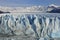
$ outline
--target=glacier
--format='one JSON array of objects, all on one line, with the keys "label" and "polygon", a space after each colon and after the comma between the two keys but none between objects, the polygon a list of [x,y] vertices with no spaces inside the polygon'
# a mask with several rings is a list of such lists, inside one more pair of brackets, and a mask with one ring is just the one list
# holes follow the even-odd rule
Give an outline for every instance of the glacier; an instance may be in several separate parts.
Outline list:
[{"label": "glacier", "polygon": [[[40,14],[27,14],[29,13],[25,14],[23,13],[19,14],[21,13],[15,14],[16,13],[12,13],[10,14],[0,14],[0,36],[5,36],[3,35],[8,36],[25,36],[34,37],[38,40],[44,40],[46,39],[47,40],[47,38],[59,38],[60,36],[60,15],[59,17],[60,14],[56,13],[55,15],[55,13],[51,14],[52,13],[46,13],[44,16],[44,13]],[[44,38],[45,39],[43,39],[43,38]]]}]

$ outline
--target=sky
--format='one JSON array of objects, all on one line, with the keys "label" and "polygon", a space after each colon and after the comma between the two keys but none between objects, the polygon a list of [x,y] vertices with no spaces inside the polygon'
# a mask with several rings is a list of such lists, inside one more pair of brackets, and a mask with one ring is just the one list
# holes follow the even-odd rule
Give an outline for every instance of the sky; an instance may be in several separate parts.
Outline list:
[{"label": "sky", "polygon": [[60,0],[0,0],[0,6],[13,6],[11,7],[18,6],[25,6],[38,5],[47,6],[51,4],[53,4],[60,5]]}]

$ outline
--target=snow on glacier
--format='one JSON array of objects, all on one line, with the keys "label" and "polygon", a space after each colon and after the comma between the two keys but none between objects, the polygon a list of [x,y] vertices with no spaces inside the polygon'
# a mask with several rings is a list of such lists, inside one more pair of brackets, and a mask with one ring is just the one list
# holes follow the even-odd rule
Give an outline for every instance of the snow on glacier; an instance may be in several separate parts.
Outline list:
[{"label": "snow on glacier", "polygon": [[41,38],[41,37],[44,38],[49,38],[60,37],[60,17],[56,16],[48,16],[50,15],[46,16],[47,15],[41,16],[41,14],[21,14],[23,15],[19,14],[18,15],[16,14],[17,15],[11,14],[5,14],[4,16],[4,14],[0,16],[0,34],[5,35],[17,35],[30,36]]}]

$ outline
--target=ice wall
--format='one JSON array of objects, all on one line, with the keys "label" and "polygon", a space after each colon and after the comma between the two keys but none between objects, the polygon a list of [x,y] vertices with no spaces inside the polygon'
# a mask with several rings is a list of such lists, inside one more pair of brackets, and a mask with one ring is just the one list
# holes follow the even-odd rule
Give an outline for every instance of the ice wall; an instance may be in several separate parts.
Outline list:
[{"label": "ice wall", "polygon": [[[47,15],[42,16],[41,14],[21,14],[23,15],[19,14],[20,15],[14,14],[16,15],[12,14],[2,14],[4,15],[0,15],[0,36],[25,36],[34,37],[38,40],[42,40],[40,39],[44,38],[48,39],[46,38],[51,38],[60,37],[60,17],[58,16],[50,16],[52,15],[48,16],[50,15],[46,16]],[[44,40],[45,40],[46,39],[44,39]]]}]

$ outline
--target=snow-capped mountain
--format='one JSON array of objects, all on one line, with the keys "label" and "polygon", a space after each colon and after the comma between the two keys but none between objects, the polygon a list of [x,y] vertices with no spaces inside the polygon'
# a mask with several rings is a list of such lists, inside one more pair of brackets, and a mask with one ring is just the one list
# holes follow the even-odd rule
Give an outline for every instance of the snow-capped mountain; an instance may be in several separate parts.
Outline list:
[{"label": "snow-capped mountain", "polygon": [[60,13],[60,6],[57,6],[53,4],[50,5],[46,7],[42,6],[33,6],[21,7],[4,7],[0,6],[0,13],[14,13],[27,12],[40,12],[47,13],[45,12],[50,13]]},{"label": "snow-capped mountain", "polygon": [[59,6],[52,4],[47,7],[47,12],[52,13],[60,13],[60,6]]},{"label": "snow-capped mountain", "polygon": [[49,7],[54,7],[56,8],[60,7],[54,4],[50,4],[52,5],[49,5]]},{"label": "snow-capped mountain", "polygon": [[44,12],[44,7],[42,6],[33,6],[29,7],[12,7],[14,8],[10,7],[0,7],[0,10],[6,12],[14,13],[15,11],[16,13],[23,12]]}]

